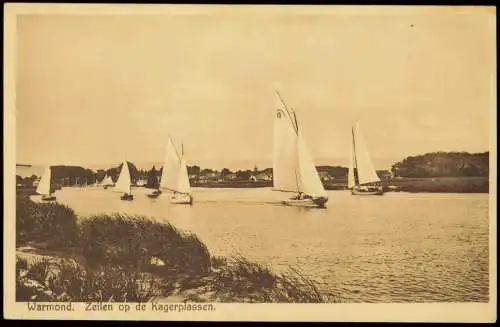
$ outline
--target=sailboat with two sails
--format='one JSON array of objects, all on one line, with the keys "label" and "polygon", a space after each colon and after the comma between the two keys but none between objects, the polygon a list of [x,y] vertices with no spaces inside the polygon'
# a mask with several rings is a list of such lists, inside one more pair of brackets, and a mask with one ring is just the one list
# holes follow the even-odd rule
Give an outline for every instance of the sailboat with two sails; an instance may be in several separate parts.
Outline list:
[{"label": "sailboat with two sails", "polygon": [[286,205],[313,207],[325,207],[328,197],[319,176],[304,139],[301,126],[298,122],[297,116],[294,110],[286,106],[278,91],[276,91],[277,107],[275,112],[274,127],[274,149],[273,172],[273,190],[278,191],[295,193],[297,195],[281,202]]},{"label": "sailboat with two sails", "polygon": [[182,144],[180,154],[176,149],[172,141],[171,137],[168,138],[166,149],[165,158],[158,190],[147,196],[155,198],[159,196],[162,192],[161,190],[167,190],[172,192],[170,200],[172,204],[192,204],[193,200],[187,169],[187,166],[184,157],[183,145]]},{"label": "sailboat with two sails", "polygon": [[382,186],[380,185],[381,181],[374,167],[369,153],[358,123],[356,123],[351,130],[351,152],[348,171],[348,187],[353,195],[383,195],[384,192]]},{"label": "sailboat with two sails", "polygon": [[55,187],[53,181],[52,182],[51,166],[47,166],[42,176],[37,187],[36,192],[42,196],[40,200],[47,201],[54,201],[56,200],[56,196],[54,195],[55,191]]},{"label": "sailboat with two sails", "polygon": [[120,192],[124,194],[119,198],[122,200],[128,201],[132,201],[134,197],[133,196],[131,189],[131,178],[129,169],[128,164],[129,163],[125,160],[122,164],[122,168],[121,169],[120,174],[116,183],[113,191],[116,192]]}]

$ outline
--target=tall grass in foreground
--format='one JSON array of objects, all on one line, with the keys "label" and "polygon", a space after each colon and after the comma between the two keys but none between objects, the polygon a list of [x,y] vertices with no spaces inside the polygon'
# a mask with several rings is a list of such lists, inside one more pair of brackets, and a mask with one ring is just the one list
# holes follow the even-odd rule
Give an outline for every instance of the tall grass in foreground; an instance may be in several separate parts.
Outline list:
[{"label": "tall grass in foreground", "polygon": [[[18,301],[135,301],[144,302],[159,297],[167,297],[175,293],[191,301],[236,302],[290,302],[301,303],[338,302],[338,298],[323,295],[314,283],[293,268],[289,273],[277,275],[271,269],[239,257],[234,258],[212,257],[207,248],[195,235],[181,231],[167,223],[160,223],[144,217],[117,214],[111,215],[96,215],[79,219],[70,208],[56,204],[38,204],[26,199],[18,202],[17,217],[18,221],[17,230],[18,244],[35,240],[51,248],[58,247],[64,251],[71,247],[72,254],[76,252],[79,261],[60,258],[42,259],[31,263],[19,257],[16,263],[16,297]],[[63,241],[54,241],[61,235]]]},{"label": "tall grass in foreground", "polygon": [[277,303],[283,302],[290,303],[309,303],[340,302],[339,298],[330,294],[322,294],[314,282],[304,276],[301,272],[293,268],[289,268],[289,273],[276,274],[269,268],[259,264],[252,262],[241,256],[237,256],[228,260],[223,258],[216,258],[218,268],[211,281],[208,285],[208,289],[214,293],[214,298],[218,298],[221,302],[264,302],[268,303],[272,302]]},{"label": "tall grass in foreground", "polygon": [[147,266],[152,258],[157,258],[164,262],[164,268],[194,275],[204,275],[210,271],[210,254],[205,245],[194,235],[180,231],[168,223],[159,223],[145,217],[116,214],[93,216],[80,222],[80,239],[82,252],[90,264],[107,263],[129,268]]},{"label": "tall grass in foreground", "polygon": [[17,272],[16,287],[16,301],[51,301],[94,302],[147,302],[160,295],[161,291],[159,279],[148,274],[132,273],[125,271],[119,267],[110,265],[104,265],[95,270],[88,269],[74,261],[65,259],[57,260],[50,260],[44,259],[36,261],[30,265],[26,265],[18,256],[16,267]]},{"label": "tall grass in foreground", "polygon": [[16,202],[16,245],[22,245],[28,242],[44,243],[47,248],[53,248],[70,247],[76,244],[78,236],[77,218],[73,210],[69,207],[54,203],[36,203],[25,197],[17,197]]}]

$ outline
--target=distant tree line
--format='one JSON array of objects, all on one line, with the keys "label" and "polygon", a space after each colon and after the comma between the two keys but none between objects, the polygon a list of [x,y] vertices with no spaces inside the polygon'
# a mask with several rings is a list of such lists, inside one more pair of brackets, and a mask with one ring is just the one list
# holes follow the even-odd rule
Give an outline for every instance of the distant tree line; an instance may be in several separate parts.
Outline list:
[{"label": "distant tree line", "polygon": [[[421,177],[446,177],[489,176],[489,152],[479,153],[455,152],[433,152],[415,156],[410,156],[392,166],[391,171],[395,177]],[[113,181],[117,180],[123,164],[105,170],[101,169],[95,171],[79,166],[70,166],[62,165],[52,166],[52,181],[62,186],[71,186],[89,184],[102,181],[106,175],[111,177]],[[260,170],[256,167],[252,170],[238,170],[234,172],[227,168],[215,170],[194,165],[187,167],[189,178],[196,180],[202,175],[213,175],[223,179],[231,175],[232,180],[243,180],[248,181],[252,175],[267,174],[272,176],[273,168],[267,168]],[[139,170],[132,162],[127,162],[131,176],[132,183],[136,184],[139,180],[146,181],[145,186],[149,188],[158,188],[163,168],[157,169],[154,165],[151,170]],[[348,168],[340,166],[324,166],[316,166],[317,172],[326,172],[332,178],[347,178]],[[16,179],[16,185],[32,185],[38,176],[34,175],[23,178],[17,174]]]},{"label": "distant tree line", "polygon": [[457,152],[433,152],[415,156],[410,156],[401,161],[394,164],[391,169],[392,173],[397,177],[406,177],[410,178],[423,177],[462,177],[485,176],[489,176],[489,152],[479,153]]}]

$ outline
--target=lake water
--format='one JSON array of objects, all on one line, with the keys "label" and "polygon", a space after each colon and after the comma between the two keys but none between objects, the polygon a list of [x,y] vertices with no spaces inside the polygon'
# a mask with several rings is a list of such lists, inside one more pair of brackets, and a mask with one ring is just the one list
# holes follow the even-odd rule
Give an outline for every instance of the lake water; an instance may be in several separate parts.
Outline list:
[{"label": "lake water", "polygon": [[85,188],[65,188],[57,192],[58,201],[71,207],[80,215],[118,212],[150,216],[160,221],[169,221],[178,228],[191,231],[200,237],[214,255],[229,256],[239,254],[251,260],[271,266],[276,271],[281,271],[290,266],[297,268],[307,276],[317,281],[323,289],[339,294],[345,301],[360,302],[439,302],[488,301],[489,281],[488,194],[430,194],[388,193],[383,196],[356,197],[345,191],[330,191],[327,209],[311,209],[282,206],[279,201],[290,195],[265,188],[253,189],[193,189],[194,201],[193,206],[171,205],[167,195],[152,200],[145,195],[151,191],[141,188],[134,189],[135,202],[120,201],[120,194],[97,187]]}]

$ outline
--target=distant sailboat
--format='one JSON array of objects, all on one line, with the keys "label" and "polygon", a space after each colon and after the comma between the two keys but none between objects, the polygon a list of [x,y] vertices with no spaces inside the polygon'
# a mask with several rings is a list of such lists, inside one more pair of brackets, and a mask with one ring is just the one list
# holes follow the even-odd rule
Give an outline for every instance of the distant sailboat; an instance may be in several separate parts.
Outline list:
[{"label": "distant sailboat", "polygon": [[352,127],[351,144],[351,152],[348,173],[348,187],[353,195],[382,195],[383,191],[382,186],[379,184],[381,181],[375,170],[370,156],[358,123]]},{"label": "distant sailboat", "polygon": [[278,106],[275,113],[274,132],[273,188],[274,191],[292,192],[298,194],[294,197],[282,202],[285,204],[290,205],[320,207],[324,207],[328,199],[327,195],[314,164],[311,158],[305,142],[302,135],[302,130],[298,122],[295,112],[287,107],[276,90]]},{"label": "distant sailboat", "polygon": [[125,200],[129,201],[133,200],[133,196],[131,190],[131,178],[127,161],[123,161],[122,168],[114,189],[115,192],[121,192],[125,193],[121,196],[121,200]]},{"label": "distant sailboat", "polygon": [[160,189],[172,191],[171,203],[176,204],[192,204],[193,200],[190,184],[188,176],[186,163],[184,157],[183,147],[182,146],[180,155],[178,154],[170,137],[169,137],[166,149],[165,161],[163,166],[160,184]]},{"label": "distant sailboat", "polygon": [[[156,170],[151,170],[150,174],[151,174],[149,181],[155,180],[154,181],[152,187],[152,188],[156,189],[150,194],[148,194],[148,197],[152,198],[156,198],[160,196],[162,193],[161,189],[160,188],[160,178],[159,176],[155,176],[154,177],[153,172],[156,173]],[[145,183],[146,185],[148,184],[146,183]]]},{"label": "distant sailboat", "polygon": [[43,174],[37,187],[36,192],[41,195],[42,195],[41,199],[44,201],[52,201],[56,200],[56,198],[54,194],[55,190],[53,183],[52,184],[51,168],[52,167],[48,166]]},{"label": "distant sailboat", "polygon": [[110,186],[114,186],[115,184],[112,179],[111,176],[107,175],[107,172],[104,178],[101,182],[101,186],[102,185],[104,189],[106,189]]}]

